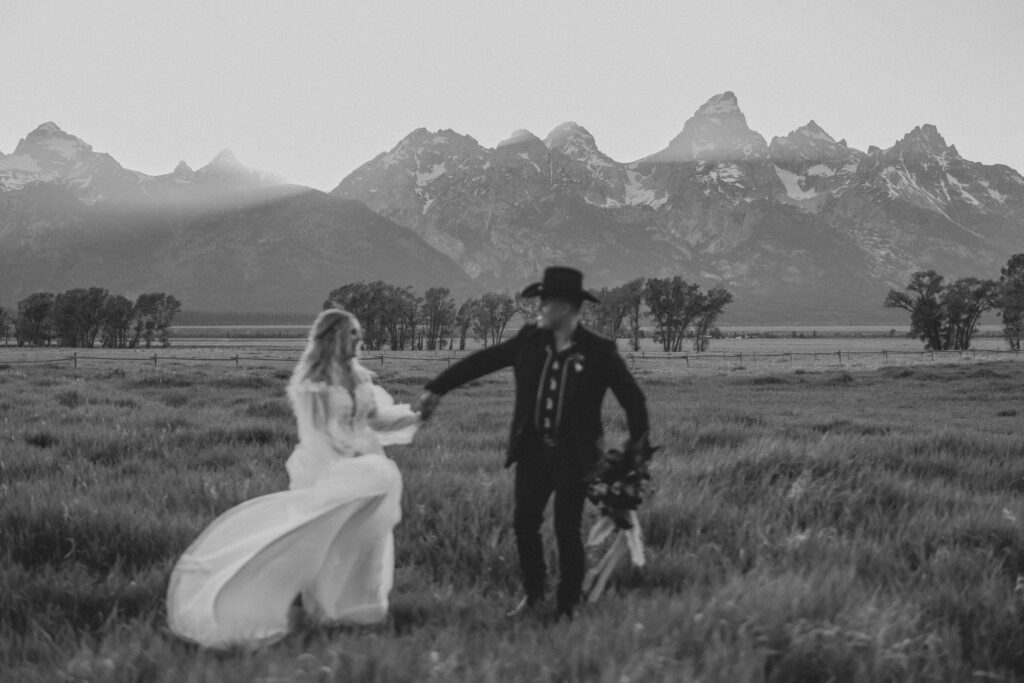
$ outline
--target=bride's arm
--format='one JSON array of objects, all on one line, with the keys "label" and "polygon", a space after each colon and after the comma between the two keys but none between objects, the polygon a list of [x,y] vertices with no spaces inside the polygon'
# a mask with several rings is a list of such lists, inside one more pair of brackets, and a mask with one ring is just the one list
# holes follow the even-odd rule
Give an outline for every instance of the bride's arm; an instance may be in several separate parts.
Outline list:
[{"label": "bride's arm", "polygon": [[375,401],[375,405],[368,415],[368,425],[375,431],[396,431],[419,425],[421,421],[420,413],[412,410],[409,404],[396,404],[390,394],[378,385],[372,384]]}]

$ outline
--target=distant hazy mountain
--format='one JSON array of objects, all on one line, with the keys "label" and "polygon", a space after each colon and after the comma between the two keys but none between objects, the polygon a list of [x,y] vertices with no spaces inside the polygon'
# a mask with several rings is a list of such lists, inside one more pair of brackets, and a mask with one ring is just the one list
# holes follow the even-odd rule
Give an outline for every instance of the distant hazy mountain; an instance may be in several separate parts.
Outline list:
[{"label": "distant hazy mountain", "polygon": [[0,304],[9,306],[32,291],[57,291],[73,287],[98,285],[131,295],[150,290],[173,292],[190,310],[315,311],[331,288],[354,280],[379,279],[422,287],[445,282],[461,293],[470,288],[470,279],[451,261],[409,230],[377,215],[362,204],[303,187],[287,185],[269,175],[244,167],[227,149],[195,172],[183,162],[169,175],[151,176],[126,169],[109,155],[95,152],[88,144],[48,122],[30,133],[9,156],[0,154]]},{"label": "distant hazy mountain", "polygon": [[678,274],[707,283],[724,283],[738,294],[734,309],[745,318],[793,322],[877,320],[884,292],[920,268],[935,268],[952,275],[994,276],[1011,253],[1024,251],[1024,178],[1010,167],[966,161],[929,124],[916,128],[888,149],[857,150],[835,139],[813,121],[769,143],[749,127],[733,93],[727,91],[705,102],[663,150],[631,163],[618,163],[600,151],[591,133],[576,123],[564,123],[543,139],[521,130],[491,150],[454,131],[419,129],[342,180],[333,195],[362,201],[379,214],[409,227],[475,278],[492,277],[511,286],[533,278],[544,265],[557,261],[584,267],[592,284],[615,284],[638,276]]}]

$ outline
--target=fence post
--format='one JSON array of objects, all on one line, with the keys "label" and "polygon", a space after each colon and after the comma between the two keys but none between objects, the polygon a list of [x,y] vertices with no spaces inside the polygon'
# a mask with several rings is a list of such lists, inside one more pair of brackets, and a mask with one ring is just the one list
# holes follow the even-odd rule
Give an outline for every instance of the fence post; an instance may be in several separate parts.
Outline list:
[{"label": "fence post", "polygon": [[742,364],[743,360],[743,354],[741,353],[738,354],[739,363]]},{"label": "fence post", "polygon": [[788,355],[788,359],[791,364],[793,361],[793,356],[792,352],[789,352]]},{"label": "fence post", "polygon": [[687,369],[688,368],[690,367],[689,357],[688,355],[684,356],[684,357]]},{"label": "fence post", "polygon": [[239,357],[237,353],[234,357],[235,365],[236,369],[239,369],[240,364],[239,361]]},{"label": "fence post", "polygon": [[76,368],[78,367],[78,359],[77,352],[73,352],[73,367]]},{"label": "fence post", "polygon": [[837,353],[838,361],[839,365],[842,365],[842,352],[840,349]]},{"label": "fence post", "polygon": [[382,368],[384,367],[384,350],[385,349],[381,348],[380,365],[381,369]]},{"label": "fence post", "polygon": [[450,355],[446,360],[447,360],[447,366],[449,369],[451,365],[451,361],[452,359]]},{"label": "fence post", "polygon": [[883,354],[884,360],[888,361],[888,357],[887,350],[883,350],[882,352]]},{"label": "fence post", "polygon": [[157,366],[158,359],[156,354],[154,353],[152,358],[154,367],[155,366]]}]

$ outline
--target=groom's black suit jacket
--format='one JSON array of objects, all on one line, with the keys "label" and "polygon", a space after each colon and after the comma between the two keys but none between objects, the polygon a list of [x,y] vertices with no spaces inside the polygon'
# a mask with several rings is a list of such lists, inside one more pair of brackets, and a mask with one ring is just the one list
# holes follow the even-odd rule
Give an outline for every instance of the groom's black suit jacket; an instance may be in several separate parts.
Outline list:
[{"label": "groom's black suit jacket", "polygon": [[[599,458],[603,449],[602,402],[607,389],[611,389],[626,414],[630,436],[635,439],[646,437],[649,428],[645,397],[617,350],[615,342],[592,332],[579,325],[572,336],[575,348],[570,360],[573,368],[567,373],[562,421],[568,451],[575,460],[573,469],[582,476]],[[505,466],[510,466],[522,457],[529,448],[536,447],[534,420],[540,380],[549,353],[554,353],[554,338],[551,332],[530,324],[523,327],[515,337],[470,355],[452,366],[426,385],[427,390],[442,395],[463,384],[506,367],[513,367],[516,387],[515,406]]]}]

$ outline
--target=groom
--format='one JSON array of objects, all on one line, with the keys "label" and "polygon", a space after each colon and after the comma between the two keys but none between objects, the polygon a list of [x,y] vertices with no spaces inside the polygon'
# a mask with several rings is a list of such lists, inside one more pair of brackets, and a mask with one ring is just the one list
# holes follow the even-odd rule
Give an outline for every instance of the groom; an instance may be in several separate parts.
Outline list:
[{"label": "groom", "polygon": [[427,384],[418,406],[424,420],[432,414],[442,395],[470,381],[511,365],[516,385],[514,414],[505,467],[516,463],[514,529],[526,598],[508,614],[511,618],[536,608],[545,596],[546,570],[540,531],[547,502],[554,493],[554,521],[560,568],[560,580],[557,592],[557,614],[571,616],[580,599],[585,563],[581,526],[586,493],[584,477],[603,453],[602,400],[610,388],[626,414],[630,436],[625,448],[636,449],[647,441],[648,421],[645,398],[617,350],[616,343],[585,328],[579,322],[583,301],[599,301],[582,288],[582,273],[569,267],[547,267],[542,282],[529,285],[522,293],[522,297],[541,297],[537,323],[524,325],[515,337],[465,357]]}]

